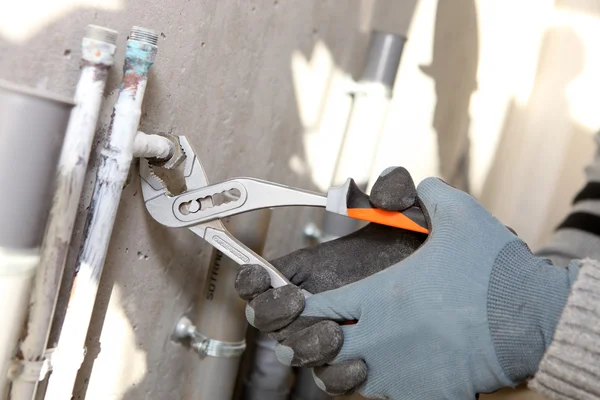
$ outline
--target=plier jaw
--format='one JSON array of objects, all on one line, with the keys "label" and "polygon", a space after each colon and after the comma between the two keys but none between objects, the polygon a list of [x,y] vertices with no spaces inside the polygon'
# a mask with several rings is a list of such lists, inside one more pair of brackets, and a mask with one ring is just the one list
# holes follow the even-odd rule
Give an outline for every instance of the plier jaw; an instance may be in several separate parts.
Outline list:
[{"label": "plier jaw", "polygon": [[[225,228],[219,218],[208,221],[189,225],[189,229],[239,264],[259,264],[270,274],[272,286],[277,287],[290,284],[289,280],[280,272],[268,262],[241,243]],[[173,227],[182,227],[182,221],[178,218],[181,195],[175,196],[171,195],[162,181],[156,176],[147,160],[143,159],[140,162],[140,170],[142,193],[147,210],[156,221],[166,226]],[[209,186],[205,172],[191,145],[185,137],[181,136],[179,138],[182,150],[185,152],[186,158],[184,162],[185,193],[191,192]],[[305,293],[306,297],[310,293]]]},{"label": "plier jaw", "polygon": [[[147,159],[142,158],[140,161],[140,171],[142,194],[146,208],[150,214],[155,220],[163,225],[170,227],[177,227],[180,221],[175,216],[173,209],[177,196],[173,196],[168,190],[165,183],[153,172],[152,166]],[[208,186],[208,181],[205,172],[194,151],[191,145],[185,136],[177,136],[178,140],[185,157],[183,169],[185,184],[185,190],[188,191]]]}]

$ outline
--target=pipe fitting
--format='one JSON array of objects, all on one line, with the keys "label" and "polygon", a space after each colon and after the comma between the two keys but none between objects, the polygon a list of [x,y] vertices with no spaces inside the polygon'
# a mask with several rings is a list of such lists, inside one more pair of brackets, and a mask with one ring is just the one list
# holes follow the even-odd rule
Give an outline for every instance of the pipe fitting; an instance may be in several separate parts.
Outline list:
[{"label": "pipe fitting", "polygon": [[198,353],[202,359],[207,356],[228,358],[239,357],[243,354],[246,347],[245,340],[234,342],[225,342],[209,338],[198,332],[189,318],[184,316],[179,319],[172,334],[172,340],[179,343],[188,343],[190,347]]},{"label": "pipe fitting", "polygon": [[114,58],[116,50],[117,31],[103,27],[94,25],[88,25],[85,35],[82,40],[82,63],[87,63],[107,69],[114,64]]},{"label": "pipe fitting", "polygon": [[148,134],[138,131],[134,139],[133,150],[133,156],[148,159],[149,164],[167,169],[174,169],[180,166],[186,157],[185,153],[182,148],[178,136],[166,133]]},{"label": "pipe fitting", "polygon": [[127,74],[127,63],[130,63],[131,66],[135,66],[134,70],[139,74],[143,73],[154,63],[157,52],[158,34],[150,29],[134,26],[132,28],[128,37],[126,48],[126,62],[125,69]]},{"label": "pipe fitting", "polygon": [[131,30],[129,35],[128,40],[132,40],[140,42],[149,44],[155,46],[157,46],[158,41],[158,37],[157,33],[149,29],[137,26],[133,26]]}]

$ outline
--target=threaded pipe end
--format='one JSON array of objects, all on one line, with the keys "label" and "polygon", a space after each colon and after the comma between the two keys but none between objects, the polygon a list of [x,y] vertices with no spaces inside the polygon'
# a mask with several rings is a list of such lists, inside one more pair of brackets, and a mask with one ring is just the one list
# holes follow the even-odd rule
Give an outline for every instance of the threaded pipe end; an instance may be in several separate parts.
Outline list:
[{"label": "threaded pipe end", "polygon": [[109,44],[116,45],[118,33],[117,31],[105,27],[94,25],[88,25],[84,37],[86,38],[93,39],[105,42]]},{"label": "threaded pipe end", "polygon": [[157,46],[158,42],[158,35],[155,31],[141,27],[134,26],[131,30],[129,35],[128,40],[133,40],[145,43],[152,45]]}]

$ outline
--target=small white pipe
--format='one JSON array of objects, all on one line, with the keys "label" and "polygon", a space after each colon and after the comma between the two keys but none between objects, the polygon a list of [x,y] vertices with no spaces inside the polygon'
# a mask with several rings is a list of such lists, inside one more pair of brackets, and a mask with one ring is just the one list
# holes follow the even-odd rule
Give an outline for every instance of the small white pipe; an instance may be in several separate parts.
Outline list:
[{"label": "small white pipe", "polygon": [[[48,225],[42,248],[40,266],[37,273],[32,297],[26,336],[19,347],[24,361],[29,362],[37,362],[43,360],[60,285],[84,180],[106,82],[108,71],[114,62],[117,32],[106,28],[90,25],[82,42],[82,69],[75,95],[76,105],[71,114],[57,171],[56,187]],[[13,384],[11,390],[11,398],[15,400],[29,400],[34,397],[38,382],[33,380],[17,379]]]},{"label": "small white pipe", "polygon": [[390,100],[389,89],[380,83],[360,83],[356,85],[353,104],[342,146],[339,156],[332,184],[334,186],[342,184],[348,177],[352,177],[359,186],[367,186],[370,176],[371,169],[376,152]]},{"label": "small white pipe", "polygon": [[148,78],[148,70],[154,61],[157,49],[158,34],[143,28],[134,27],[130,33],[126,50],[123,79],[119,95],[114,107],[113,118],[105,147],[101,151],[100,161],[83,239],[77,263],[76,275],[56,351],[53,356],[53,372],[50,377],[45,399],[50,400],[65,400],[71,398],[77,374],[81,364],[88,329],[116,215],[123,187],[126,181],[132,158],[133,144],[141,115],[141,108]]},{"label": "small white pipe", "polygon": [[15,344],[22,329],[22,323],[26,313],[31,283],[40,256],[36,250],[31,254],[21,251],[12,251],[5,249],[0,249],[0,304],[12,306],[4,307],[0,318],[0,345],[0,373],[2,377],[0,381],[0,398],[5,399],[5,384],[7,375],[9,375],[10,361],[14,355]]},{"label": "small white pipe", "polygon": [[164,136],[153,134],[148,134],[138,131],[134,139],[133,148],[133,157],[166,159],[169,158],[173,152],[173,145],[171,141]]}]

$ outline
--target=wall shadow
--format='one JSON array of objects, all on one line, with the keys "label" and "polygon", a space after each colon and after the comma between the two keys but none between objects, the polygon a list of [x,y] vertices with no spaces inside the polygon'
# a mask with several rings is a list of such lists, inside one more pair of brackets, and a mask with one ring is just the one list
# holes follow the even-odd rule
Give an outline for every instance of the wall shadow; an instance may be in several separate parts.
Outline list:
[{"label": "wall shadow", "polygon": [[[574,120],[570,113],[570,106],[566,91],[568,87],[582,72],[586,63],[586,50],[581,38],[570,28],[563,26],[550,29],[544,34],[535,82],[528,103],[522,107],[513,99],[509,106],[493,163],[483,186],[480,200],[502,219],[511,218],[520,209],[525,215],[536,209],[536,204],[545,205],[544,226],[540,231],[551,232],[553,227],[563,218],[572,197],[583,182],[583,166],[591,160],[593,148],[590,130]],[[529,229],[526,221],[518,222],[513,227],[535,248],[549,239],[548,233],[540,237],[537,230]],[[555,174],[536,176],[536,168],[539,172],[540,165],[561,166],[552,170],[561,175],[558,181],[550,181]],[[527,199],[522,199],[525,190],[540,186],[539,192],[533,191]],[[565,144],[559,149],[553,146],[553,142]],[[551,200],[546,204],[549,195]]]},{"label": "wall shadow", "polygon": [[435,81],[436,104],[432,124],[437,134],[440,176],[453,186],[465,191],[469,191],[469,132],[470,120],[469,109],[472,95],[477,89],[477,74],[479,58],[478,20],[475,0],[439,1],[437,5],[432,60],[430,65],[420,66],[421,71]]},{"label": "wall shadow", "polygon": [[[503,215],[513,215],[523,203],[523,210],[520,214],[523,218],[523,224],[527,224],[527,206],[550,198],[544,216],[541,236],[535,237],[533,249],[548,242],[555,228],[568,212],[573,196],[582,186],[584,179],[584,166],[590,162],[595,148],[590,130],[574,120],[570,113],[570,105],[567,96],[567,88],[582,72],[586,63],[586,49],[579,35],[570,28],[563,26],[547,30],[543,38],[535,84],[528,103],[522,107],[513,99],[508,108],[494,161],[482,190],[481,201],[487,207],[495,210],[495,214],[503,221]],[[516,183],[523,182],[523,176],[532,175],[528,181],[535,185],[535,164],[549,162],[559,164],[558,172],[559,176],[550,190],[531,191],[531,199],[519,202],[515,200],[523,197],[522,192],[528,189]],[[505,389],[490,395],[482,395],[479,399],[502,400],[506,399],[542,400],[543,396],[527,389],[526,384],[513,389]],[[565,144],[560,151],[561,157],[556,159],[544,151],[544,144],[553,139]],[[519,225],[511,225],[520,233]],[[533,234],[525,229],[527,235]],[[545,125],[549,130],[542,130]]]}]

